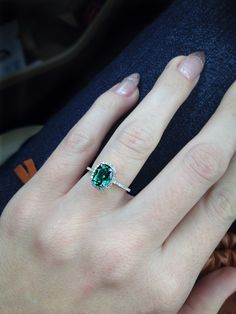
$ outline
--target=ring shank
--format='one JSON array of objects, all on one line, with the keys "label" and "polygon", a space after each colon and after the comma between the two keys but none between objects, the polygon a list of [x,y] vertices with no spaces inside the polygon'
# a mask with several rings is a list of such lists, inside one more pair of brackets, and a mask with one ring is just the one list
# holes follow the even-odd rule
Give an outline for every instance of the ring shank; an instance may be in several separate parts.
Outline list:
[{"label": "ring shank", "polygon": [[129,192],[131,191],[132,190],[121,183],[117,181],[114,181],[113,183],[120,187],[128,192]]}]

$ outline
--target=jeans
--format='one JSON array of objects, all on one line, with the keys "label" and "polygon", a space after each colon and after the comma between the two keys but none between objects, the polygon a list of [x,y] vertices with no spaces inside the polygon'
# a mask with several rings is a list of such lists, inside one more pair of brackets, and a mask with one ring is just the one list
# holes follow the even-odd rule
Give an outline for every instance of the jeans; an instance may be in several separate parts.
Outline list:
[{"label": "jeans", "polygon": [[[0,213],[2,212],[6,204],[22,185],[14,173],[15,166],[27,159],[32,158],[39,169],[66,134],[72,127],[85,113],[98,96],[126,76],[134,72],[141,73],[140,94],[141,100],[148,93],[170,59],[178,55],[190,53],[199,50],[205,50],[207,61],[199,82],[189,98],[178,111],[166,130],[161,141],[149,158],[131,185],[132,195],[135,195],[148,184],[179,151],[188,142],[198,133],[217,108],[225,92],[235,79],[236,69],[236,2],[232,0],[176,0],[149,26],[139,34],[121,54],[98,75],[91,82],[87,87],[74,96],[66,106],[50,119],[41,131],[25,143],[18,152],[7,161],[0,169]],[[114,132],[117,126],[130,112],[118,121],[107,135],[101,148],[102,149]],[[231,230],[236,230],[236,224],[231,226]]]}]

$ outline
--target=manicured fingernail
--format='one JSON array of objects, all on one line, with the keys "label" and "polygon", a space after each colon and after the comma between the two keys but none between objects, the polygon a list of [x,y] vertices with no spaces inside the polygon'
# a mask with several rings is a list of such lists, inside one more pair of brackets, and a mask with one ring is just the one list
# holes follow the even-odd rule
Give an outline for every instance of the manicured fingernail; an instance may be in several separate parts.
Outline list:
[{"label": "manicured fingernail", "polygon": [[114,90],[117,94],[127,96],[131,95],[137,87],[139,83],[140,79],[140,74],[136,73],[133,74],[127,77],[121,82],[117,85],[115,86]]},{"label": "manicured fingernail", "polygon": [[202,51],[198,51],[193,53],[192,53],[185,58],[180,64],[178,68],[179,68],[179,70],[187,79],[192,80],[196,79],[199,76],[203,69],[205,62],[205,53]]}]

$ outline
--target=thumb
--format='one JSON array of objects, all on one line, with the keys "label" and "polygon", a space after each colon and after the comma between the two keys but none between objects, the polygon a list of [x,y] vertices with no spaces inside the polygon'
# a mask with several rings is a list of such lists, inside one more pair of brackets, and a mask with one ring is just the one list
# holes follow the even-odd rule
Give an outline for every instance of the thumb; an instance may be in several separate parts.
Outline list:
[{"label": "thumb", "polygon": [[[233,294],[236,290],[236,268],[230,267],[224,267],[207,275],[201,279],[194,287],[191,293],[182,308],[179,312],[179,314],[217,314],[220,309],[227,298]],[[230,310],[235,311],[229,313],[234,313],[236,312],[236,308]]]}]

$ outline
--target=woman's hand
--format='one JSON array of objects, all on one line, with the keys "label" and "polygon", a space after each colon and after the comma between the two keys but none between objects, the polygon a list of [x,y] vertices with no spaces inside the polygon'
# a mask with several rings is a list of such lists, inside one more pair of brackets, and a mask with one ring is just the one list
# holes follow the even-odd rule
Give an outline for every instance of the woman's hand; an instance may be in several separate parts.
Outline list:
[{"label": "woman's hand", "polygon": [[[215,113],[199,134],[185,146],[160,174],[137,195],[133,197],[124,190],[113,184],[110,190],[100,191],[91,186],[90,172],[84,173],[87,167],[94,159],[105,136],[114,123],[137,102],[139,75],[133,75],[100,96],[90,109],[69,133],[35,176],[14,196],[5,209],[0,220],[0,313],[5,314],[88,314],[187,313],[216,314],[226,298],[236,290],[236,269],[227,268],[211,274],[194,284],[205,263],[236,217],[236,83],[231,86]],[[108,161],[116,167],[118,180],[129,186],[157,145],[169,121],[197,83],[204,63],[203,53],[195,53],[187,57],[181,56],[172,59],[151,91],[119,126],[93,164],[93,168],[102,161]]]}]

